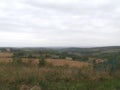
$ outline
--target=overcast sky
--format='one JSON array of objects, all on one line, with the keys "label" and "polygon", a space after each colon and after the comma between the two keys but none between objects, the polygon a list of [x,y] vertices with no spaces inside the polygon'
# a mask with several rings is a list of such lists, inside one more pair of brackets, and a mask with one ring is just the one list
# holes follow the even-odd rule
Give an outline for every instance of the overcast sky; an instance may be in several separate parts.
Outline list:
[{"label": "overcast sky", "polygon": [[56,46],[75,47],[79,47],[104,46],[116,46],[120,45],[120,0],[0,0],[0,47],[31,47]]}]

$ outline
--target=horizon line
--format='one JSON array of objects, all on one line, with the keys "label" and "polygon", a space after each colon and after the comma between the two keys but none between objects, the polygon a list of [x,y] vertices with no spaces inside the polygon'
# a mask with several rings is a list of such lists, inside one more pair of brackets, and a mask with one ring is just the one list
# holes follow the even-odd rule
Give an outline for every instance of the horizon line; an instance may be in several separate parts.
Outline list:
[{"label": "horizon line", "polygon": [[0,46],[0,48],[94,48],[107,47],[120,47],[120,45],[113,46],[115,45],[111,46],[113,45],[111,45],[109,46]]}]

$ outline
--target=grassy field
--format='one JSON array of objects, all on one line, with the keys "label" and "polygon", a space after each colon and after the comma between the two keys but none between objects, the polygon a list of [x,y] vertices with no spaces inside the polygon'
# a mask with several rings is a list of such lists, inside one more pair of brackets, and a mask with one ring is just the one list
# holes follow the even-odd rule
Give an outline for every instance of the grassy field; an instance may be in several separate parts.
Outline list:
[{"label": "grassy field", "polygon": [[0,52],[0,58],[8,58],[12,56],[12,53],[8,52]]},{"label": "grassy field", "polygon": [[[75,67],[80,68],[85,67],[91,64],[83,62],[77,61],[73,61],[62,59],[46,59],[47,63],[52,64],[54,66],[66,66],[64,65],[71,67]],[[25,63],[28,63],[31,59],[31,63],[34,65],[36,65],[40,62],[39,61],[38,59],[32,59],[24,58],[21,60]],[[0,63],[8,63],[12,62],[12,58],[0,58]]]},{"label": "grassy field", "polygon": [[37,90],[120,90],[120,78],[116,78],[112,76],[111,76],[106,72],[99,73],[97,72],[93,72],[91,67],[87,68],[89,67],[83,68],[72,68],[65,65],[66,66],[50,66],[40,67],[33,65],[22,65],[16,66],[9,63],[0,63],[0,90],[29,90],[35,86],[40,88],[42,89],[34,89]]},{"label": "grassy field", "polygon": [[[54,66],[66,66],[64,65],[71,67],[75,67],[80,68],[85,67],[91,64],[88,63],[86,62],[75,61],[63,59],[46,59],[46,60],[48,63],[53,65]],[[12,62],[12,58],[10,57],[12,57],[12,53],[0,53],[0,63],[5,63],[3,62],[7,63]],[[39,63],[39,60],[38,59],[30,58],[32,59],[28,58],[22,58],[22,61],[26,63],[28,63],[31,59],[31,63],[35,65]]]},{"label": "grassy field", "polygon": [[38,66],[39,60],[30,58],[32,59],[25,58],[23,59],[23,63],[18,65],[14,65],[12,62],[12,58],[8,57],[8,56],[12,54],[7,54],[6,57],[1,57],[0,60],[0,90],[120,90],[120,72],[119,70],[115,72],[111,75],[109,72],[105,71],[100,72],[94,71],[93,66],[90,64],[83,62],[66,60],[50,59],[45,60],[47,61],[47,62],[45,66],[41,67]]}]

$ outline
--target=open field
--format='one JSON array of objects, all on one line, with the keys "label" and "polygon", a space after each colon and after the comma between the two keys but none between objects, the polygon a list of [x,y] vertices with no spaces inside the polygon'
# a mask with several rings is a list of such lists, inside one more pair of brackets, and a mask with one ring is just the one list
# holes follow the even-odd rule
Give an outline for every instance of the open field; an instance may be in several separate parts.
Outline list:
[{"label": "open field", "polygon": [[[90,64],[86,62],[74,61],[67,60],[63,59],[46,59],[46,60],[48,63],[53,65],[54,66],[64,66],[65,65],[71,67],[75,67],[79,68],[86,67],[89,65],[90,65]],[[35,65],[39,63],[39,60],[37,59],[32,59],[24,58],[23,61],[24,62],[26,63],[30,61],[28,60],[31,60],[31,63]],[[12,62],[12,58],[0,58],[0,63],[4,63],[3,62],[7,63]]]},{"label": "open field", "polygon": [[62,59],[57,59],[59,60],[53,59],[49,59],[47,60],[50,64],[51,63],[55,66],[61,66],[68,65],[70,67],[76,67],[80,68],[90,65],[89,63],[77,61],[73,61]]},{"label": "open field", "polygon": [[[63,59],[46,59],[47,62],[55,66],[62,66],[66,65],[70,67],[75,67],[80,68],[85,67],[89,65],[90,65],[90,64],[86,62],[76,61],[69,60]],[[4,52],[5,53],[0,53],[0,62],[6,62],[7,63],[12,62],[12,58],[10,57],[12,57],[12,53],[8,53]],[[25,61],[26,63],[30,61],[28,60],[31,60],[31,63],[34,64],[38,64],[39,62],[39,60],[38,59],[34,59],[30,58],[32,59],[28,58],[24,58],[22,59],[24,63]]]},{"label": "open field", "polygon": [[10,58],[12,55],[12,53],[8,52],[0,52],[0,58]]},{"label": "open field", "polygon": [[113,74],[117,76],[112,76],[107,72],[102,72],[100,73],[93,71],[91,67],[78,68],[59,66],[51,66],[47,65],[43,67],[39,67],[36,65],[23,64],[17,66],[9,63],[0,63],[0,90],[30,90],[35,87],[40,88],[34,90],[119,90],[120,88],[120,86],[119,71]]},{"label": "open field", "polygon": [[[10,52],[12,53],[3,51],[4,52],[0,52],[0,90],[120,90],[120,56],[120,52],[114,52],[104,53],[106,54],[99,52],[101,53],[93,54],[97,52],[87,50],[89,51],[86,52],[86,53],[82,51],[83,55],[78,52],[76,54],[76,50],[74,51],[75,53],[73,53],[73,49],[69,49],[71,50],[66,52],[52,51],[33,51],[35,50],[26,51],[22,50],[12,51]],[[94,61],[99,60],[105,60],[104,59],[107,61],[103,62],[97,63]],[[69,60],[66,58],[70,58]],[[45,62],[45,63],[42,62],[46,61]]]}]

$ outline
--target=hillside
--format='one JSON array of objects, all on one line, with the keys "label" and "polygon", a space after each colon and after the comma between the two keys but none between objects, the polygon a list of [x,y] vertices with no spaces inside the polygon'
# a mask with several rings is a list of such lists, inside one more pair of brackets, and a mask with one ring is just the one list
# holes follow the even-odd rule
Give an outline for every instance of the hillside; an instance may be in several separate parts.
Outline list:
[{"label": "hillside", "polygon": [[97,47],[93,48],[1,48],[0,51],[0,90],[52,90],[119,90],[120,88],[120,47]]}]

